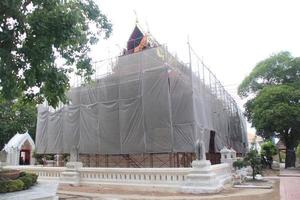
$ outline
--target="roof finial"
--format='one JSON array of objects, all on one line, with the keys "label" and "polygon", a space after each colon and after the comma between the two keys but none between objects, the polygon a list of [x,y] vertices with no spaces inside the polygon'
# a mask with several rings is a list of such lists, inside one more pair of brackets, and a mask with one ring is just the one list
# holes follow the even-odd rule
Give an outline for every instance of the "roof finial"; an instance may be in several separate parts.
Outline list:
[{"label": "roof finial", "polygon": [[146,21],[146,26],[148,35],[150,32],[149,26],[147,20]]},{"label": "roof finial", "polygon": [[138,24],[139,23],[137,14],[136,10],[133,10],[136,18],[136,24]]}]

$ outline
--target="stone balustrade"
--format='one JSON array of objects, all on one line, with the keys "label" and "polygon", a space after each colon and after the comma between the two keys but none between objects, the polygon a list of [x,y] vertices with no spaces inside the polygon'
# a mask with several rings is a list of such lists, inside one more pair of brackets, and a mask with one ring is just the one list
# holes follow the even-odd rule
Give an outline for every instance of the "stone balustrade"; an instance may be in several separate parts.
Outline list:
[{"label": "stone balustrade", "polygon": [[213,165],[211,166],[212,170],[216,175],[218,179],[224,182],[226,182],[230,180],[231,178],[231,166],[227,163],[223,163],[221,164]]},{"label": "stone balustrade", "polygon": [[8,169],[14,169],[28,172],[37,174],[39,176],[39,180],[59,180],[62,172],[67,168],[63,167],[52,167],[34,166],[30,165],[28,166],[6,166],[3,168]]},{"label": "stone balustrade", "polygon": [[[78,167],[70,171],[70,168],[66,167],[54,167],[32,166],[7,166],[4,168],[13,169],[35,173],[39,175],[39,180],[58,180],[62,183],[72,184],[72,179],[77,179],[77,184],[105,184],[125,186],[147,187],[154,190],[162,188],[171,191],[179,191],[186,181],[187,177],[193,170],[193,168],[96,168]],[[231,179],[231,170],[229,164],[223,163],[224,164],[213,165],[209,166],[209,170],[216,178],[217,182],[224,184],[226,182]],[[75,172],[79,176],[73,176]]]},{"label": "stone balustrade", "polygon": [[149,184],[153,185],[157,184],[159,185],[164,184],[168,185],[172,184],[173,185],[177,185],[184,181],[186,176],[191,168],[81,168],[79,170],[81,183],[96,183],[103,182],[129,184]]}]

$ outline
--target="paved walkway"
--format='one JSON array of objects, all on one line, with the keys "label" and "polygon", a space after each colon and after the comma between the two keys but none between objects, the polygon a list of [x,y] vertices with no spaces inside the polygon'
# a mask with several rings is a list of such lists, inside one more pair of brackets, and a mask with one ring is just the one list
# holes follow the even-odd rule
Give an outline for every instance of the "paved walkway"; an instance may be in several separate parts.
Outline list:
[{"label": "paved walkway", "polygon": [[280,196],[281,200],[300,200],[300,170],[298,169],[292,169],[286,170],[288,169],[282,169],[280,172]]},{"label": "paved walkway", "polygon": [[65,185],[61,185],[58,191],[59,199],[62,200],[112,200],[267,200],[279,200],[279,184],[280,183],[276,182],[273,189],[243,189],[233,188],[228,184],[226,189],[220,193],[216,194],[209,194],[197,195],[178,193],[149,192],[145,191],[138,191],[130,190],[123,188],[116,187],[110,186],[112,187],[89,186],[85,186],[73,187]]}]

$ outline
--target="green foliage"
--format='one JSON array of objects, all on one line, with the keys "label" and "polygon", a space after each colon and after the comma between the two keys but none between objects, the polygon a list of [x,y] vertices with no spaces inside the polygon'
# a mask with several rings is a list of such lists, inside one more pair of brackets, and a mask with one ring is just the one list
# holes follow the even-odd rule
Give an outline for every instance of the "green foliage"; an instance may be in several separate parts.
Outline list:
[{"label": "green foliage", "polygon": [[252,168],[252,177],[254,181],[256,175],[261,173],[262,171],[261,158],[259,154],[256,149],[251,149],[246,155],[244,159],[244,162]]},{"label": "green foliage", "polygon": [[[297,136],[296,132],[300,129],[300,105],[299,101],[300,97],[300,88],[296,88],[292,86],[286,85],[280,85],[276,86],[270,86],[263,88],[253,100],[249,101],[246,105],[246,113],[248,118],[256,128],[259,134],[266,138],[274,135],[272,133],[281,133],[286,135]],[[295,138],[295,143],[298,140]]]},{"label": "green foliage", "polygon": [[17,132],[22,133],[28,131],[33,139],[35,138],[36,127],[37,109],[35,103],[27,101],[21,98],[17,100],[11,101],[6,100],[0,97],[0,149],[4,148],[3,147]]},{"label": "green foliage", "polygon": [[29,188],[36,183],[37,179],[38,176],[36,174],[28,173],[25,172],[25,173],[20,174],[19,180],[21,180],[24,184],[24,189],[28,189]]},{"label": "green foliage", "polygon": [[65,163],[69,161],[70,157],[70,154],[62,154],[63,159],[62,157],[62,159]]},{"label": "green foliage", "polygon": [[261,143],[261,153],[260,151],[262,158],[263,156],[264,160],[269,167],[270,168],[272,168],[273,156],[277,154],[277,150],[275,145],[274,144],[271,140],[267,140],[269,141],[265,141],[262,145]]},{"label": "green foliage", "polygon": [[276,147],[273,142],[269,140],[270,141],[267,141],[261,144],[261,154],[262,156],[271,157],[277,154],[277,150]]},{"label": "green foliage", "polygon": [[37,154],[36,151],[34,151],[32,156],[33,156],[34,159],[35,157],[35,162],[38,164],[43,164],[43,159],[42,161],[43,155],[41,154]]},{"label": "green foliage", "polygon": [[32,178],[28,176],[22,176],[24,177],[20,177],[19,180],[21,180],[24,184],[24,189],[27,189],[33,185]]},{"label": "green foliage", "polygon": [[247,166],[247,162],[246,164],[243,160],[239,159],[234,162],[233,163],[233,167],[236,169],[240,169]]},{"label": "green foliage", "polygon": [[77,66],[75,72],[89,80],[90,76],[93,72],[90,58],[88,54],[90,50],[90,46],[96,43],[100,37],[106,38],[110,36],[112,30],[112,26],[105,15],[101,12],[94,0],[71,0],[67,1],[57,0],[49,0],[45,1],[37,0],[2,0],[0,3],[0,93],[2,97],[8,100],[13,100],[24,94],[26,99],[40,103],[46,98],[50,105],[56,107],[60,101],[66,102],[67,100],[65,93],[69,86],[69,82],[68,73],[74,70],[73,66]]},{"label": "green foliage", "polygon": [[8,192],[10,192],[19,191],[23,189],[24,185],[24,184],[21,180],[17,179],[18,180],[11,180],[7,181],[7,188]]},{"label": "green foliage", "polygon": [[286,167],[292,166],[294,165],[293,156],[293,150],[295,146],[300,139],[300,57],[292,57],[290,53],[286,52],[280,52],[258,63],[249,76],[246,77],[240,85],[238,92],[241,97],[247,97],[252,93],[253,98],[249,99],[245,105],[245,114],[249,120],[256,129],[258,134],[264,138],[268,139],[275,136],[283,140],[287,148],[290,155],[287,155],[286,163]]},{"label": "green foliage", "polygon": [[9,192],[19,191],[23,189],[24,185],[24,184],[21,180],[17,179],[18,180],[10,180],[4,181],[0,181],[0,193]]},{"label": "green foliage", "polygon": [[280,163],[284,163],[286,159],[286,154],[285,153],[280,151],[279,154],[280,158],[279,156],[280,160],[279,159]]},{"label": "green foliage", "polygon": [[258,63],[252,71],[241,83],[238,88],[238,92],[241,97],[246,97],[250,94],[255,93],[267,86],[273,85],[288,84],[292,84],[299,83],[300,71],[300,58],[298,57],[294,58],[289,52],[279,52],[281,53],[275,54],[264,60]]},{"label": "green foliage", "polygon": [[15,180],[8,180],[0,181],[0,193],[10,192],[19,191],[25,189],[27,189],[36,183],[37,181],[38,176],[35,174],[28,173],[24,172],[21,172],[19,178]]},{"label": "green foliage", "polygon": [[49,154],[45,155],[46,159],[49,160],[54,160],[54,154]]},{"label": "green foliage", "polygon": [[300,159],[300,145],[299,143],[296,150],[296,154],[299,159]]},{"label": "green foliage", "polygon": [[8,191],[7,182],[8,181],[0,181],[0,193],[3,193]]}]

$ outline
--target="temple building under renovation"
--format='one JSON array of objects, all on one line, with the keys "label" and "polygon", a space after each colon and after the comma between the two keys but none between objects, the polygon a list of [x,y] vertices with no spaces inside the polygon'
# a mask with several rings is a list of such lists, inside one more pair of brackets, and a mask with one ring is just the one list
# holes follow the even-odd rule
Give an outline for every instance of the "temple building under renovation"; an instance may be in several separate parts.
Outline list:
[{"label": "temple building under renovation", "polygon": [[246,128],[245,121],[236,103],[208,68],[200,62],[193,60],[195,56],[190,48],[190,63],[186,64],[182,62],[168,51],[165,45],[160,45],[150,34],[143,32],[137,24],[123,52],[114,62],[106,74],[96,78],[90,85],[83,84],[70,90],[68,94],[70,103],[57,110],[53,111],[43,105],[39,107],[36,136],[36,149],[39,154],[57,154],[70,153],[71,149],[76,147],[80,154],[80,159],[86,166],[105,167],[172,167],[189,166],[194,157],[194,145],[198,139],[203,140],[206,146],[207,157],[213,163],[219,163],[219,151],[225,146],[233,149],[240,153],[245,153],[247,146]]}]

